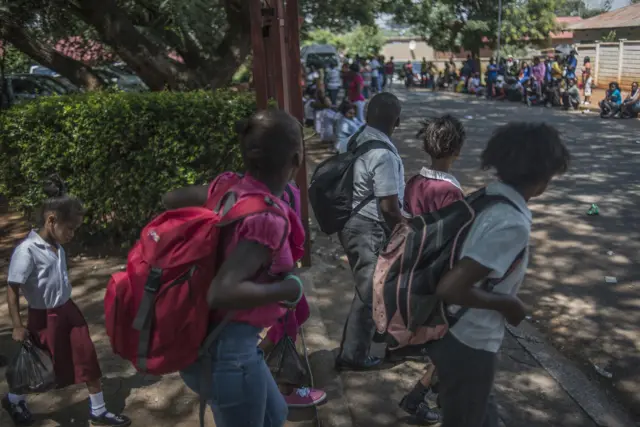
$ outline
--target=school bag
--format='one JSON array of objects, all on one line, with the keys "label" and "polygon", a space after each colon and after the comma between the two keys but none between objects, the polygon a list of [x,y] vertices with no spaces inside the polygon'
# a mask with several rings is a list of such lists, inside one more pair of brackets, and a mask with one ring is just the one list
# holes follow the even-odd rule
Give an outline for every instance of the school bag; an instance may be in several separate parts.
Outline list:
[{"label": "school bag", "polygon": [[[210,309],[207,303],[207,292],[216,273],[223,249],[219,243],[223,228],[250,216],[267,212],[280,216],[289,224],[288,218],[266,193],[250,193],[237,200],[232,188],[241,178],[241,174],[225,183],[210,196],[205,207],[190,207],[167,211],[159,215],[143,228],[140,238],[129,252],[126,271],[115,273],[108,284],[105,297],[105,326],[114,353],[131,362],[139,372],[160,375],[184,370],[208,351],[230,318],[229,314],[213,330],[209,330]],[[200,396],[202,426],[207,396],[211,387],[211,357],[204,357]],[[288,225],[282,241],[288,234]]]},{"label": "school bag", "polygon": [[[449,313],[443,301],[436,297],[436,289],[441,277],[452,268],[459,257],[463,243],[477,215],[484,210],[497,203],[507,203],[517,208],[509,199],[500,195],[489,195],[482,189],[437,211],[413,217],[408,223],[397,226],[379,255],[373,278],[373,316],[376,327],[376,341],[386,342],[390,350],[417,345],[442,338],[450,327],[466,313],[467,308],[461,308],[453,315]],[[519,254],[504,277],[508,276],[522,259],[525,253],[526,247]],[[484,281],[483,288],[490,291],[503,279]]]},{"label": "school bag", "polygon": [[327,234],[331,234],[341,231],[351,216],[357,213],[374,198],[373,193],[360,202],[355,208],[352,206],[354,177],[353,173],[355,161],[361,156],[373,149],[391,149],[385,142],[376,140],[367,141],[356,147],[355,142],[365,128],[364,126],[350,138],[347,151],[333,156],[319,164],[314,171],[309,188],[309,200],[320,230]]}]

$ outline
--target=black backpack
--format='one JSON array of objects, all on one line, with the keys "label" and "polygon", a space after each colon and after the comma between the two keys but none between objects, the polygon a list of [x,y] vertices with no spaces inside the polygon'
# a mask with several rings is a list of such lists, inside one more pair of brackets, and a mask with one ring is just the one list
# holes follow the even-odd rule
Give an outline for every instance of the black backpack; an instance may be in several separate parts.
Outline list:
[{"label": "black backpack", "polygon": [[[377,333],[373,340],[387,343],[390,349],[422,345],[429,341],[441,338],[446,332],[468,309],[462,308],[452,316],[448,313],[444,304],[436,295],[436,289],[442,276],[452,268],[459,257],[461,249],[471,226],[479,213],[497,203],[507,203],[517,208],[509,199],[500,195],[487,195],[484,188],[468,196],[463,200],[457,201],[437,211],[413,217],[408,223],[396,227],[384,248],[380,251],[373,279],[373,317]],[[503,279],[487,279],[482,286],[490,292]],[[504,277],[508,276],[524,257],[526,247],[518,255]]]},{"label": "black backpack", "polygon": [[356,148],[355,141],[365,128],[364,126],[352,136],[348,144],[347,152],[334,155],[317,166],[312,176],[309,188],[309,199],[317,222],[321,230],[328,235],[341,231],[351,216],[360,210],[374,198],[373,193],[353,208],[353,189],[354,177],[353,173],[355,161],[364,154],[373,149],[392,149],[385,142],[376,140],[367,141]]}]

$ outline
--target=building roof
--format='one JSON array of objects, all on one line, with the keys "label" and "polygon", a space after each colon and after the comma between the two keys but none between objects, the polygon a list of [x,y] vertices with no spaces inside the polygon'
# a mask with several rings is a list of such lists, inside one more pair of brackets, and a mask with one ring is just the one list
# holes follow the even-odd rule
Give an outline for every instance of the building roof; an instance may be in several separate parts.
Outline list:
[{"label": "building roof", "polygon": [[606,29],[611,29],[627,27],[640,27],[640,3],[636,3],[622,8],[607,12],[573,24],[569,28],[573,30]]},{"label": "building roof", "polygon": [[563,30],[555,32],[550,32],[550,37],[553,41],[553,39],[569,39],[573,38],[573,32],[564,30],[568,28],[572,25],[578,22],[582,21],[582,18],[578,16],[568,16],[566,17],[556,17],[556,21]]}]

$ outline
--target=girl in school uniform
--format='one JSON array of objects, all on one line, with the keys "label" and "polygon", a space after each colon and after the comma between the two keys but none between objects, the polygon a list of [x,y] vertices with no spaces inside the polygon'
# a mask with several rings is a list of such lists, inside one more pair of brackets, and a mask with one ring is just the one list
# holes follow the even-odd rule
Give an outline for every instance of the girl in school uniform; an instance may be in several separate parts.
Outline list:
[{"label": "girl in school uniform", "polygon": [[[450,115],[443,116],[425,121],[422,128],[416,136],[423,139],[424,149],[431,159],[431,168],[423,167],[421,171],[407,182],[404,199],[404,210],[415,216],[439,210],[464,197],[459,181],[449,172],[452,166],[459,156],[465,140],[466,135],[462,122]],[[433,379],[436,371],[435,365],[429,361],[424,375],[415,385],[413,389],[401,400],[400,407],[415,418],[419,423],[429,425],[438,423],[442,421],[439,411],[431,404],[429,397],[436,393],[435,384]]]},{"label": "girl in school uniform", "polygon": [[[92,425],[101,426],[130,426],[131,420],[125,416],[107,411],[101,386],[102,375],[86,321],[79,309],[71,299],[71,286],[68,275],[65,252],[62,246],[72,240],[77,229],[82,223],[84,212],[81,201],[65,194],[64,184],[59,177],[53,176],[46,185],[45,193],[51,197],[44,202],[42,210],[42,227],[38,230],[32,230],[23,242],[18,245],[12,256],[8,274],[7,303],[13,326],[13,339],[19,342],[29,340],[52,356],[58,389],[74,384],[86,383],[91,403],[89,418]],[[34,421],[23,396],[10,393],[2,399],[2,406],[10,415],[16,425],[29,425]],[[19,295],[21,291],[28,304],[28,318],[26,328],[19,312]]]},{"label": "girl in school uniform", "polygon": [[[212,309],[211,322],[216,325],[233,309],[233,316],[220,334],[211,350],[213,368],[212,388],[209,392],[216,427],[251,426],[281,427],[286,422],[288,406],[265,362],[263,353],[258,347],[258,337],[262,330],[272,326],[290,310],[299,305],[303,297],[302,281],[294,272],[295,265],[304,252],[304,229],[298,215],[282,198],[290,181],[303,161],[302,130],[297,120],[285,112],[269,110],[258,113],[239,127],[242,154],[247,173],[231,188],[238,200],[250,194],[260,194],[270,198],[276,207],[280,208],[287,220],[278,215],[267,213],[250,216],[226,228],[221,243],[223,248],[222,263],[209,291],[208,302]],[[164,197],[163,202],[167,208],[205,205],[210,193],[223,185],[229,174],[222,174],[208,186],[192,186],[173,191]],[[181,373],[185,383],[195,391],[199,391],[202,371],[199,361]]]}]

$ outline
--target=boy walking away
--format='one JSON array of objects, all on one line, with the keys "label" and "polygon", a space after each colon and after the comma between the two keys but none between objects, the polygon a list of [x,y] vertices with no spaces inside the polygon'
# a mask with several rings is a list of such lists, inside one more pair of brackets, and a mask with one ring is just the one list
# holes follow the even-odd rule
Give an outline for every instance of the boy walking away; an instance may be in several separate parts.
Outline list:
[{"label": "boy walking away", "polygon": [[[412,215],[418,215],[439,210],[464,197],[460,184],[454,176],[449,173],[452,165],[459,156],[466,136],[462,122],[450,115],[446,115],[441,117],[425,121],[423,128],[419,131],[417,137],[423,139],[424,149],[431,159],[431,168],[423,167],[419,174],[411,178],[406,185],[404,201],[405,210]],[[434,424],[442,421],[439,412],[435,409],[430,407],[425,398],[432,394],[432,379],[435,372],[435,366],[429,362],[424,376],[418,381],[413,390],[402,399],[400,403],[401,408],[411,415],[421,424]]]},{"label": "boy walking away", "polygon": [[375,328],[372,317],[372,297],[373,276],[378,253],[393,228],[404,219],[401,208],[404,194],[404,169],[399,153],[389,138],[399,123],[401,104],[396,96],[385,91],[373,97],[368,106],[367,125],[349,143],[357,147],[372,141],[379,141],[386,144],[385,148],[371,149],[356,160],[353,170],[353,201],[352,206],[355,212],[339,234],[340,241],[347,255],[355,280],[355,295],[344,328],[339,354],[336,361],[336,367],[358,370],[370,369],[379,365],[382,360],[368,355]]},{"label": "boy walking away", "polygon": [[[68,275],[65,252],[62,246],[70,242],[83,221],[84,209],[81,202],[73,196],[66,195],[66,184],[56,175],[52,175],[45,186],[45,193],[51,197],[44,202],[41,213],[41,228],[30,232],[23,242],[18,245],[12,256],[8,271],[7,305],[13,325],[13,340],[23,343],[27,341],[51,354],[58,388],[76,384],[85,383],[89,392],[90,403],[89,424],[96,426],[129,426],[132,422],[127,416],[111,413],[106,408],[101,383],[102,374],[86,321],[81,312],[71,298],[71,286]],[[15,425],[20,426],[33,424],[32,415],[27,405],[25,396],[9,393],[2,401],[2,406],[10,415]],[[26,328],[20,315],[19,300],[20,291],[28,302],[28,318]]]},{"label": "boy walking away", "polygon": [[[543,194],[553,177],[567,171],[570,157],[556,129],[546,124],[526,123],[510,123],[498,129],[490,139],[481,157],[483,169],[495,169],[497,180],[486,187],[486,194],[505,197],[508,201],[492,204],[480,212],[464,241],[458,262],[440,279],[436,293],[447,305],[447,311],[451,315],[450,330],[443,338],[430,344],[429,353],[438,370],[440,399],[442,404],[443,427],[494,427],[498,425],[497,408],[491,396],[496,367],[496,354],[501,346],[506,322],[516,326],[525,318],[525,308],[517,293],[526,271],[529,255],[528,247],[532,216],[527,204],[529,200]],[[492,289],[490,283],[499,281]]]}]

